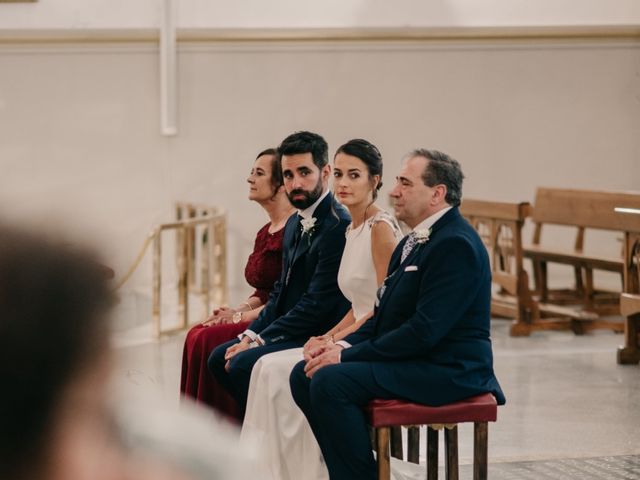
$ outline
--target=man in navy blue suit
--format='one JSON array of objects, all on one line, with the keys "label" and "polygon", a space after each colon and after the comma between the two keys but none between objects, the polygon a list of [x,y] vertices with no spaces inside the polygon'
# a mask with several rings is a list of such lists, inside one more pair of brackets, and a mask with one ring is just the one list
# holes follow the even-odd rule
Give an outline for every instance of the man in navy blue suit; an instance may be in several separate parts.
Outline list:
[{"label": "man in navy blue suit", "polygon": [[438,151],[420,149],[412,152],[404,162],[392,193],[396,217],[413,229],[398,246],[391,257],[387,277],[379,290],[373,317],[344,341],[307,353],[304,361],[295,366],[289,378],[294,399],[307,417],[321,448],[332,480],[376,479],[376,471],[365,418],[362,407],[375,398],[398,398],[434,406],[445,404],[490,391],[501,405],[505,399],[494,373],[490,331],[491,272],[487,252],[477,233],[459,213],[463,175],[458,162]]},{"label": "man in navy blue suit", "polygon": [[322,335],[339,321],[349,308],[349,303],[340,292],[337,282],[337,274],[346,239],[345,232],[350,221],[349,212],[335,200],[328,187],[330,172],[327,143],[321,136],[310,132],[297,132],[286,138],[278,148],[285,187],[289,200],[299,211],[286,222],[283,242],[283,268],[280,280],[276,283],[268,301],[259,316],[239,338],[225,343],[214,349],[208,360],[208,368],[235,399],[244,414],[252,368],[259,358],[268,353],[302,346],[310,336]]}]

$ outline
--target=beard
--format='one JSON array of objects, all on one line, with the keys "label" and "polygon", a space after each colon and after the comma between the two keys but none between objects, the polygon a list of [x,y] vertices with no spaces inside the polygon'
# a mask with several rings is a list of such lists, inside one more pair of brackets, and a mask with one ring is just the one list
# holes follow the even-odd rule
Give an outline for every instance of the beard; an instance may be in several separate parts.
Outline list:
[{"label": "beard", "polygon": [[[323,190],[322,180],[320,178],[318,182],[313,191],[308,191],[300,189],[295,189],[290,192],[287,192],[287,196],[291,204],[299,210],[303,210],[309,207],[319,199],[322,194]],[[294,199],[293,197],[297,196],[302,194],[303,198]]]}]

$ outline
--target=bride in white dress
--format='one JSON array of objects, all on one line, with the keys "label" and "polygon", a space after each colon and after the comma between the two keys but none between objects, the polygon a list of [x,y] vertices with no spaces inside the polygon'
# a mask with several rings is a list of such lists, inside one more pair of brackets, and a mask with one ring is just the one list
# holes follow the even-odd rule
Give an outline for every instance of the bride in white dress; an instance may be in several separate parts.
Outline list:
[{"label": "bride in white dress", "polygon": [[[376,290],[385,277],[390,257],[402,234],[393,217],[373,203],[382,184],[382,158],[377,148],[366,140],[356,139],[348,142],[337,150],[334,160],[334,190],[341,203],[349,209],[352,218],[338,274],[338,284],[345,297],[351,301],[352,307],[342,320],[322,337],[311,337],[304,349],[313,348],[327,342],[336,342],[353,332],[372,315]],[[294,365],[303,359],[303,348],[298,348],[265,355],[255,365],[252,372],[246,412],[242,430],[242,440],[256,444],[262,453],[264,465],[258,474],[263,478],[278,480],[328,480],[328,473],[319,447],[305,417],[295,404],[289,388],[289,375]]]}]

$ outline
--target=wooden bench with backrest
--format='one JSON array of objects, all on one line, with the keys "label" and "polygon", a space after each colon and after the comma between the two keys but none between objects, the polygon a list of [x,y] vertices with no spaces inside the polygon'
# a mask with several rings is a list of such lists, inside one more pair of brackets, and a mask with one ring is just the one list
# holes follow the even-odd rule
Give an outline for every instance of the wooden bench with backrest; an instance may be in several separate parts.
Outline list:
[{"label": "wooden bench with backrest", "polygon": [[[533,243],[523,248],[524,257],[531,260],[534,274],[535,296],[539,299],[541,308],[545,307],[549,311],[555,308],[561,316],[571,310],[577,312],[572,327],[578,334],[587,329],[600,328],[611,328],[620,332],[623,328],[621,322],[605,320],[600,315],[619,315],[619,291],[598,290],[594,285],[593,276],[594,269],[618,273],[622,281],[624,266],[622,254],[609,256],[597,255],[585,251],[585,233],[589,229],[624,232],[628,224],[613,210],[618,207],[640,208],[640,192],[613,192],[550,188],[538,188],[531,217],[535,225]],[[573,248],[558,248],[541,242],[543,225],[554,225],[574,228],[576,233]],[[548,267],[550,263],[564,264],[573,267],[575,283],[574,288],[551,289],[548,284]],[[580,306],[580,310],[563,308],[564,305]],[[547,328],[556,328],[559,326],[548,322]]]},{"label": "wooden bench with backrest", "polygon": [[624,318],[625,326],[624,346],[619,348],[617,354],[617,360],[619,364],[638,364],[640,360],[640,210],[635,210],[624,208],[619,208],[617,213],[622,216],[623,221],[629,221],[624,241],[624,292],[621,296],[620,303],[621,312]]},{"label": "wooden bench with backrest", "polygon": [[492,294],[491,311],[494,316],[514,319],[511,329],[511,335],[529,334],[530,324],[535,323],[540,319],[538,304],[532,297],[527,273],[523,267],[522,229],[526,219],[530,215],[531,205],[527,202],[513,203],[468,199],[464,199],[460,207],[461,213],[478,232],[489,253],[494,287]]},{"label": "wooden bench with backrest", "polygon": [[460,208],[461,212],[478,232],[488,251],[491,264],[493,286],[491,308],[492,316],[514,319],[510,331],[511,336],[528,336],[532,330],[570,328],[572,321],[598,318],[595,314],[575,311],[566,307],[542,304],[532,294],[528,275],[523,266],[523,246],[522,231],[526,218],[530,215],[532,208],[528,202],[500,202],[470,199],[464,199]]}]

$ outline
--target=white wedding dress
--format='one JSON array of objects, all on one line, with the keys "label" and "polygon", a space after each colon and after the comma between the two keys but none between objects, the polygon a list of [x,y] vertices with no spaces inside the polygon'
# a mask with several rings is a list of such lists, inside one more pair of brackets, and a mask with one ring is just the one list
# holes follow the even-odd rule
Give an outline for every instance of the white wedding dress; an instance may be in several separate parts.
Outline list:
[{"label": "white wedding dress", "polygon": [[[260,474],[273,480],[328,480],[329,476],[319,447],[305,417],[294,402],[289,385],[289,376],[293,366],[303,359],[302,347],[268,354],[259,359],[252,371],[246,411],[240,440],[256,445],[262,453],[263,469]],[[381,211],[369,219],[360,228],[347,230],[346,242],[338,273],[338,283],[341,291],[351,303],[356,321],[362,320],[373,308],[377,287],[376,274],[372,258],[371,239],[371,228],[377,221],[384,221],[392,227],[398,241],[401,234],[394,219],[388,213]]]}]

